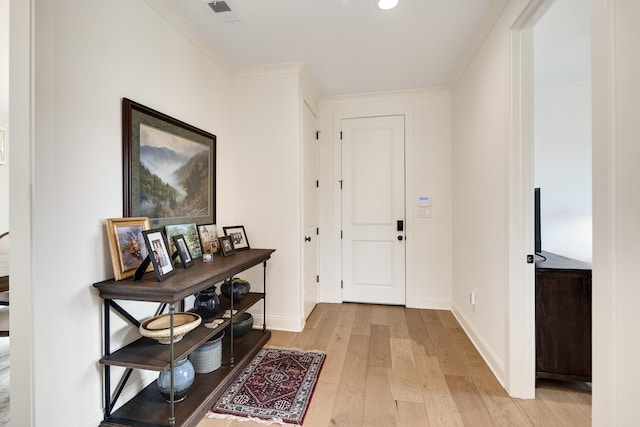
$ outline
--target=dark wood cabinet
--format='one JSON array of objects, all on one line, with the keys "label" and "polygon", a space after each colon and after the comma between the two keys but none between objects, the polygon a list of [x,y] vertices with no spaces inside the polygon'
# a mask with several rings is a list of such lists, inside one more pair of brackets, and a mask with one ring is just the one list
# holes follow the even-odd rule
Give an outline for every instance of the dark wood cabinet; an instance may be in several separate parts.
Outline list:
[{"label": "dark wood cabinet", "polygon": [[[237,341],[224,337],[222,348],[222,366],[211,373],[197,374],[186,399],[180,402],[165,402],[154,381],[131,399],[115,410],[120,395],[133,369],[143,369],[161,372],[171,369],[175,362],[185,357],[231,323],[232,319],[226,319],[218,327],[211,329],[202,324],[187,334],[178,342],[165,345],[143,336],[112,352],[111,347],[110,317],[115,312],[136,327],[141,323],[128,313],[116,300],[148,301],[168,305],[170,314],[175,312],[175,305],[183,303],[185,298],[259,264],[263,264],[264,292],[251,292],[235,304],[221,296],[221,307],[217,317],[221,318],[225,309],[237,310],[236,316],[262,300],[265,320],[266,318],[266,264],[274,249],[249,249],[227,257],[215,256],[212,263],[197,262],[187,269],[178,268],[175,274],[161,282],[157,282],[153,273],[148,273],[139,281],[128,280],[120,281],[109,280],[93,284],[104,301],[104,354],[100,361],[104,371],[105,416],[101,426],[169,426],[192,427],[197,425],[216,400],[271,337],[264,320],[261,329],[254,329]],[[111,383],[111,366],[124,367],[125,371],[113,392]]]},{"label": "dark wood cabinet", "polygon": [[592,306],[591,301],[592,293],[591,268],[590,264],[551,253],[542,252],[546,260],[537,261],[535,274],[536,304],[535,310],[536,322],[536,378],[591,382],[592,374]]}]

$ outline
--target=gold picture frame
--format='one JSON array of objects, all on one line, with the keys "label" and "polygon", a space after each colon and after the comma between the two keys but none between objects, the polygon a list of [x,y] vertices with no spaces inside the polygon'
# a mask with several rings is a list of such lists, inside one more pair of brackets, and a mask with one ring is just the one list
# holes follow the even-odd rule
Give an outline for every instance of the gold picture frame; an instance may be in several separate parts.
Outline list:
[{"label": "gold picture frame", "polygon": [[[109,218],[105,220],[115,280],[118,281],[133,277],[137,269],[149,254],[144,240],[143,231],[151,229],[148,217],[129,217],[127,218]],[[150,264],[146,271],[152,271],[154,267]]]}]

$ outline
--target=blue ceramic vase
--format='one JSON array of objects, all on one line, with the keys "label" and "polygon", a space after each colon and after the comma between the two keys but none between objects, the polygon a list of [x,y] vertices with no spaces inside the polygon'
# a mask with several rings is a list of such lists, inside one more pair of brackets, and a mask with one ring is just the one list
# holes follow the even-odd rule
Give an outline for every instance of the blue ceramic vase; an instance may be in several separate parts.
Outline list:
[{"label": "blue ceramic vase", "polygon": [[218,312],[220,307],[220,303],[218,295],[216,293],[216,289],[215,285],[200,292],[195,295],[194,310],[199,315],[204,319],[211,319],[215,317]]},{"label": "blue ceramic vase", "polygon": [[[174,402],[179,402],[185,399],[190,388],[193,384],[195,377],[195,370],[193,365],[187,357],[174,364]],[[170,402],[170,369],[159,374],[157,381],[158,388],[161,394],[167,402]]]},{"label": "blue ceramic vase", "polygon": [[221,286],[221,294],[230,299],[233,293],[233,302],[236,303],[242,299],[250,290],[250,283],[245,280],[238,278],[234,278],[230,280],[228,278]]}]

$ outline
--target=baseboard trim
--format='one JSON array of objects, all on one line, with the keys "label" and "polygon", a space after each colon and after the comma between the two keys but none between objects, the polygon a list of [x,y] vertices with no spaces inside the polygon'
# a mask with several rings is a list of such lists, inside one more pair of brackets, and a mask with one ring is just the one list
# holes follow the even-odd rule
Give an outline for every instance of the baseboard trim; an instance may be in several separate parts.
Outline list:
[{"label": "baseboard trim", "polygon": [[408,308],[422,309],[443,310],[451,310],[451,300],[446,298],[430,298],[428,299],[412,299],[412,301],[407,301],[406,306]]},{"label": "baseboard trim", "polygon": [[[275,330],[293,332],[301,332],[304,328],[304,320],[287,317],[273,316],[268,315],[266,325],[268,330]],[[254,328],[257,327],[263,323],[263,314],[254,314]]]},{"label": "baseboard trim", "polygon": [[501,385],[506,391],[506,370],[504,362],[501,361],[482,336],[473,325],[456,306],[453,302],[451,311],[454,315],[471,341],[495,376]]}]

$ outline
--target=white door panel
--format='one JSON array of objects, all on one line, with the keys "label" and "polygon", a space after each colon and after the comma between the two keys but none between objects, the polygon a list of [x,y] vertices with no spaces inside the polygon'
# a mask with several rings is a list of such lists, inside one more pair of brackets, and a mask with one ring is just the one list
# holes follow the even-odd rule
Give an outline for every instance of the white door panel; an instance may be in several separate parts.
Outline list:
[{"label": "white door panel", "polygon": [[[352,262],[353,266],[353,281],[355,285],[388,286],[392,285],[393,281],[393,258],[395,244],[387,242],[354,241],[352,244],[353,252]],[[369,260],[380,260],[385,262],[373,264]]]},{"label": "white door panel", "polygon": [[404,231],[398,231],[398,221],[404,221],[404,116],[388,116],[342,120],[342,199],[343,301],[405,305],[405,256]]}]

